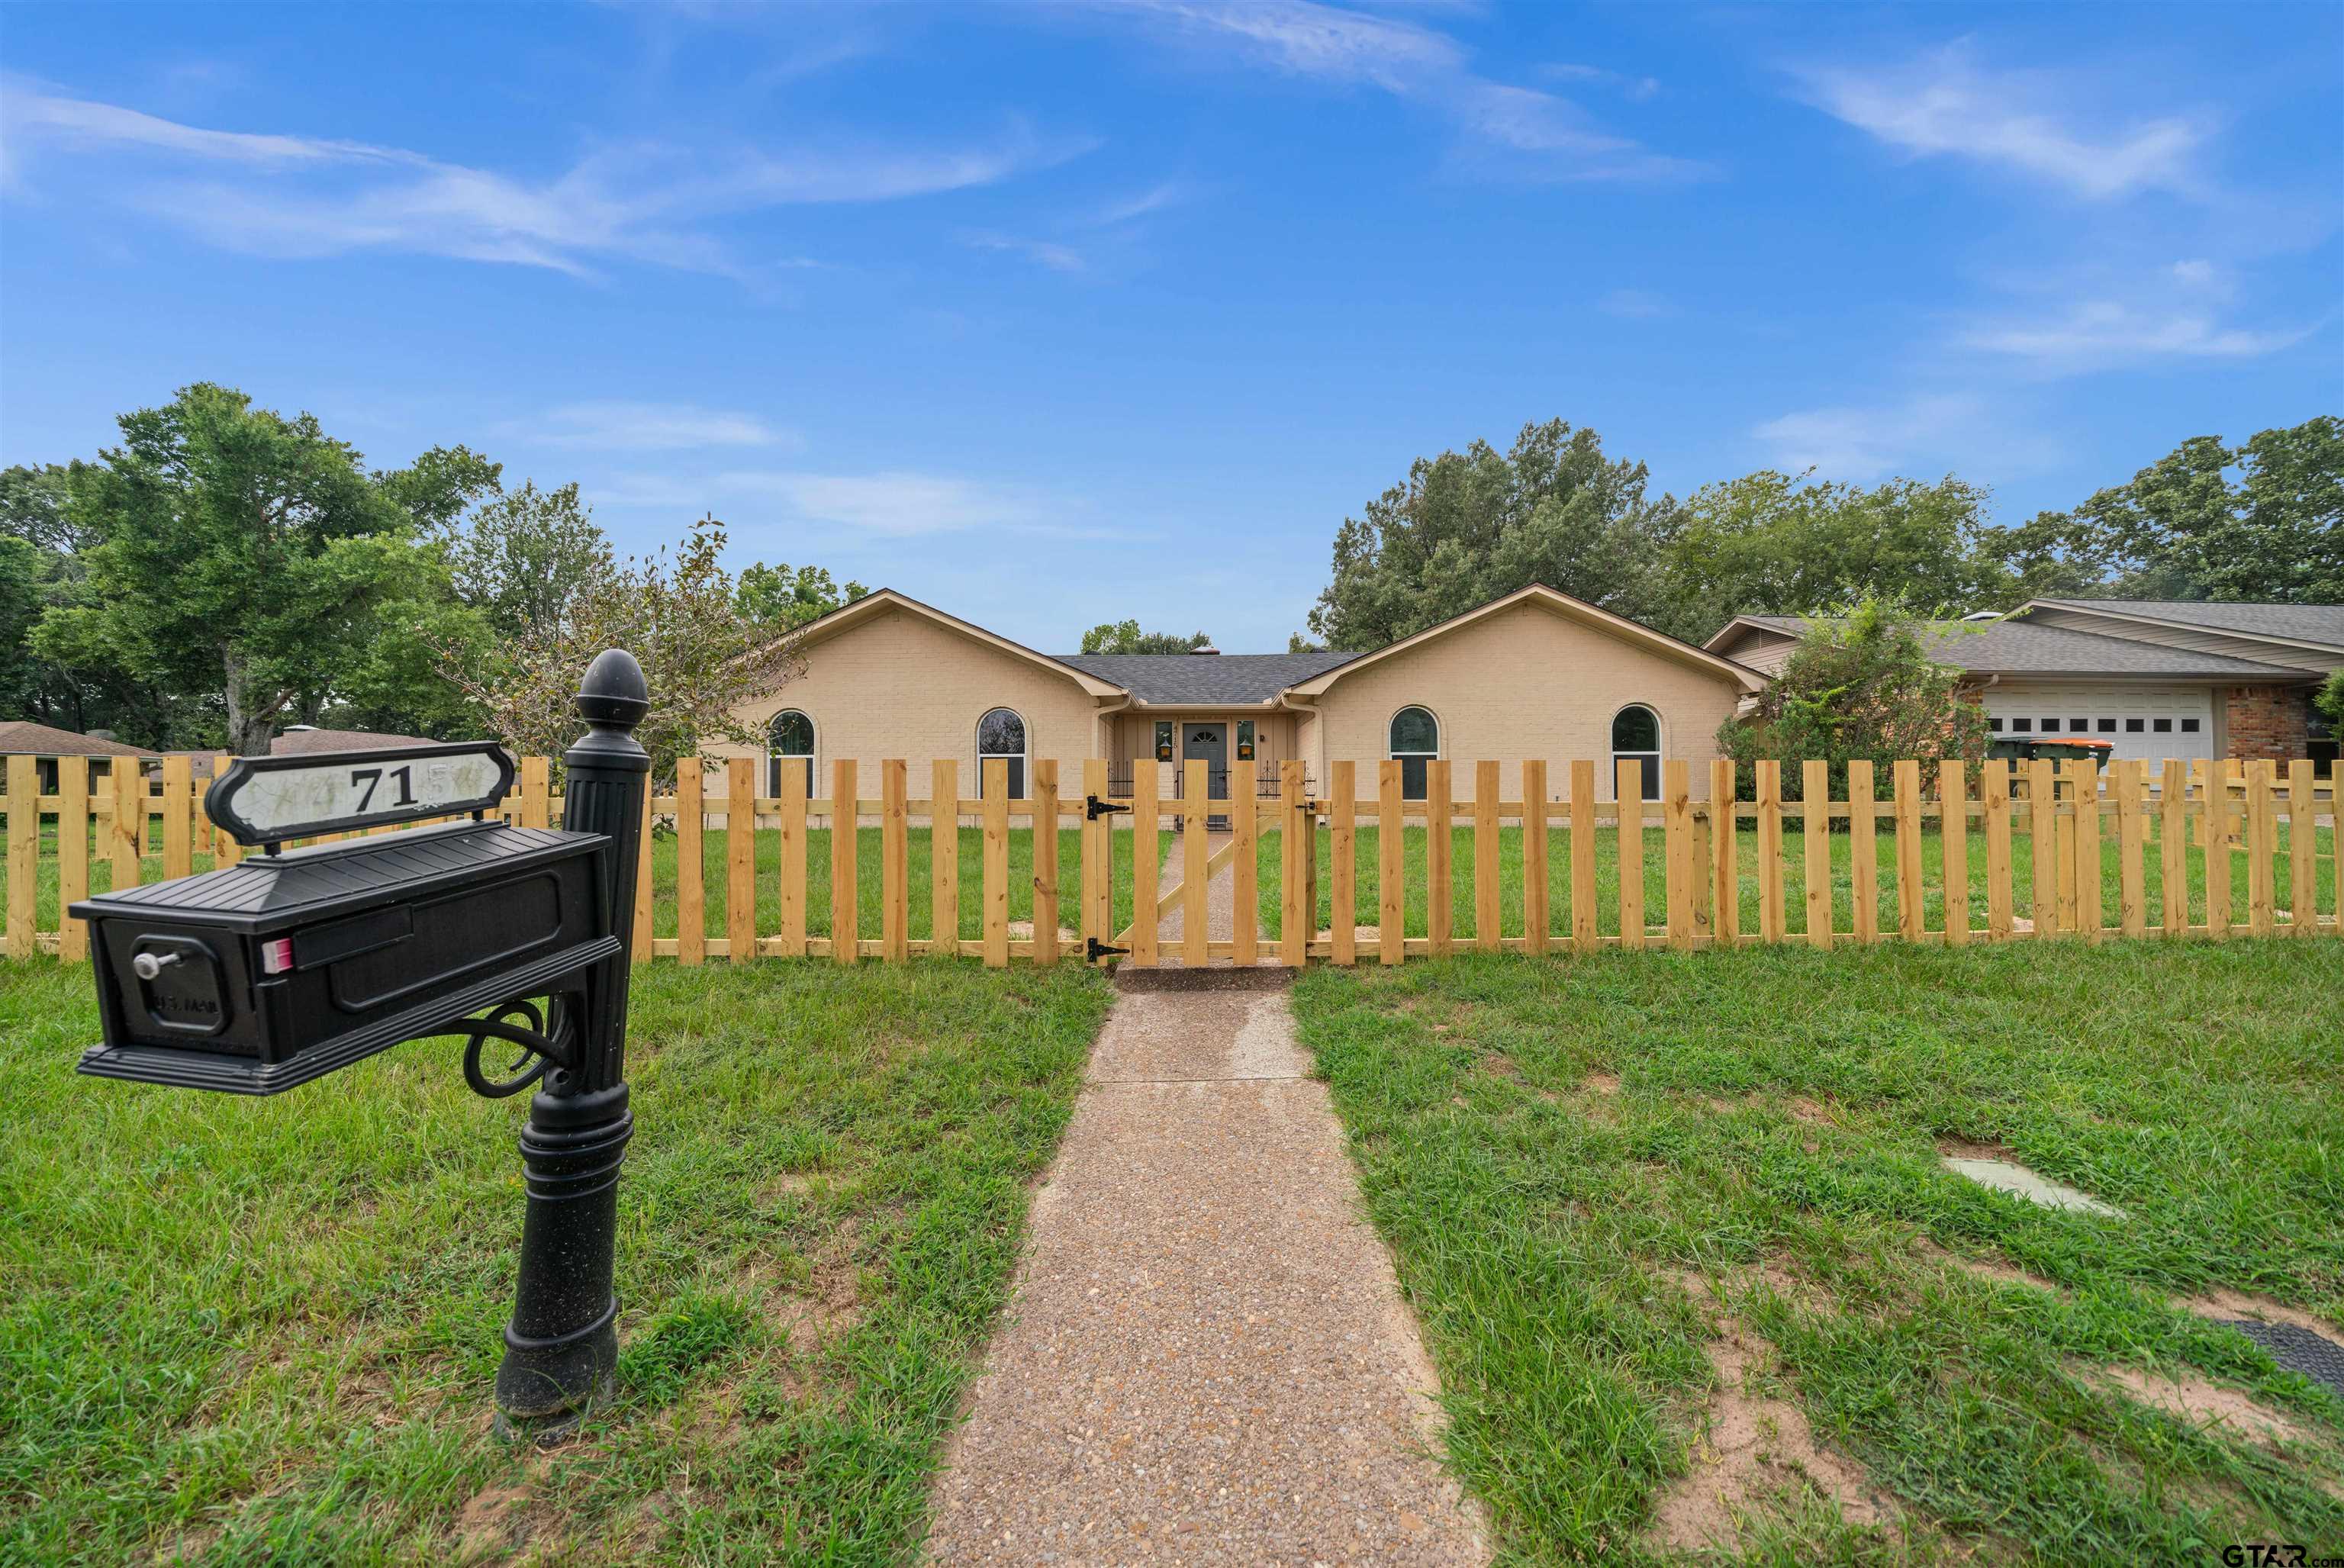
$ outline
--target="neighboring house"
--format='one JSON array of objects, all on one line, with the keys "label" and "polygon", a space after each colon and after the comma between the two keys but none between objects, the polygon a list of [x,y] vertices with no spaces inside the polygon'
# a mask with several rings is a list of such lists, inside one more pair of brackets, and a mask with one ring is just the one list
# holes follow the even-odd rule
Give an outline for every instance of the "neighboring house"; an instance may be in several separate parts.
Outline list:
[{"label": "neighboring house", "polygon": [[291,725],[271,741],[270,754],[276,756],[325,753],[377,751],[439,744],[426,738],[368,732],[328,729],[298,724]]},{"label": "neighboring house", "polygon": [[92,736],[28,721],[0,722],[0,755],[30,754],[35,757],[39,788],[45,793],[54,793],[57,786],[57,759],[63,756],[83,756],[92,759],[91,778],[106,777],[112,764],[104,759],[149,756],[153,754],[106,738]]},{"label": "neighboring house", "polygon": [[[2344,664],[2344,606],[2047,599],[2030,602],[2004,619],[1943,632],[1935,656],[1971,673],[1993,730],[2003,734],[2085,735],[2112,743],[2115,758],[2335,759],[2337,741],[2311,706],[2311,695],[2329,672]],[[1707,649],[1772,674],[1779,672],[1808,624],[1804,617],[1743,615],[1708,640]]]},{"label": "neighboring house", "polygon": [[[1562,792],[1567,761],[1596,761],[1601,795],[1611,797],[1614,758],[1642,762],[1646,796],[1658,798],[1662,758],[1692,763],[1695,793],[1703,794],[1718,726],[1764,683],[1755,671],[1549,588],[1532,585],[1371,653],[1053,655],[1038,652],[889,589],[874,592],[800,629],[805,672],[734,714],[767,742],[754,752],[714,745],[709,754],[756,756],[761,794],[778,794],[783,769],[803,768],[813,794],[827,794],[834,761],[854,759],[862,794],[877,794],[882,760],[906,759],[913,794],[926,794],[931,760],[958,760],[965,792],[977,794],[983,761],[1004,759],[1013,794],[1025,794],[1032,759],[1056,758],[1064,794],[1080,791],[1084,761],[1106,760],[1114,788],[1127,788],[1133,759],[1163,759],[1162,792],[1173,794],[1182,762],[1205,761],[1215,797],[1227,794],[1230,762],[1249,754],[1272,794],[1283,762],[1300,759],[1314,789],[1326,787],[1331,761],[1356,762],[1361,795],[1374,794],[1379,763],[1399,759],[1408,795],[1421,799],[1430,759],[1500,763],[1501,794],[1519,799],[1522,760],[1548,760],[1550,793]],[[1455,784],[1460,797],[1472,794],[1470,773]]]}]

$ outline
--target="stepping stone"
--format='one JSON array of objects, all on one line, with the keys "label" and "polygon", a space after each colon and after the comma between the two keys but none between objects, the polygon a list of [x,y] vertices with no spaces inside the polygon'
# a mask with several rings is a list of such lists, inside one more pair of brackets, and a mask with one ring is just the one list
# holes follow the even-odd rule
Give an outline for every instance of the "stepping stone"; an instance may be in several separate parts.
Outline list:
[{"label": "stepping stone", "polygon": [[2344,1396],[2344,1346],[2311,1330],[2294,1324],[2268,1322],[2253,1320],[2235,1320],[2224,1323],[2268,1351],[2283,1369],[2295,1371],[2324,1384],[2340,1396]]},{"label": "stepping stone", "polygon": [[2123,1210],[2076,1189],[2048,1179],[2015,1162],[1991,1158],[1944,1157],[1945,1168],[1984,1186],[2017,1196],[2044,1206],[2116,1219],[2127,1218]]}]

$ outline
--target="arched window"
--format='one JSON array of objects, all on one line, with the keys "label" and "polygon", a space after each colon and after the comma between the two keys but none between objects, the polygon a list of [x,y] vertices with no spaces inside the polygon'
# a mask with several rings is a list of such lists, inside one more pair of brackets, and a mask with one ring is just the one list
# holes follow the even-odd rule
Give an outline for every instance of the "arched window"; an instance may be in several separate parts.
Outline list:
[{"label": "arched window", "polygon": [[814,795],[814,732],[810,718],[801,711],[787,708],[775,715],[769,727],[768,795],[781,795],[785,768],[801,758],[807,796]]},{"label": "arched window", "polygon": [[1009,708],[995,708],[981,717],[977,728],[977,761],[979,790],[983,789],[986,762],[998,758],[1006,762],[1008,795],[1012,798],[1023,798],[1026,794],[1026,772],[1027,751],[1027,733],[1024,719]]},{"label": "arched window", "polygon": [[1389,723],[1388,756],[1400,763],[1404,799],[1427,799],[1427,764],[1439,756],[1440,734],[1437,718],[1422,706],[1408,706],[1395,713]]},{"label": "arched window", "polygon": [[1618,763],[1633,760],[1641,764],[1642,799],[1653,800],[1660,798],[1662,738],[1660,722],[1654,710],[1643,704],[1632,704],[1619,711],[1612,723],[1612,744],[1615,781]]}]

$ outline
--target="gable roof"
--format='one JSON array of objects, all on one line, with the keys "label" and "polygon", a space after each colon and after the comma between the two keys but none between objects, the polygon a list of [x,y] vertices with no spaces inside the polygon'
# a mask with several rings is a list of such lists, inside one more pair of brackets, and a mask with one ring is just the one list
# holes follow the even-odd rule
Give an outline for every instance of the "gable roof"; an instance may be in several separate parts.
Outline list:
[{"label": "gable roof", "polygon": [[1358,655],[1349,652],[1318,651],[1295,653],[1262,654],[1060,654],[1057,660],[1121,686],[1141,705],[1227,704],[1269,705],[1288,687],[1349,662]]},{"label": "gable roof", "polygon": [[98,738],[29,721],[0,722],[0,754],[32,754],[47,756],[151,756],[158,754],[109,740]]},{"label": "gable roof", "polygon": [[[2008,618],[1971,631],[1952,624],[1935,627],[1931,656],[1940,663],[1984,674],[2102,674],[2124,676],[2305,678],[2306,672],[2218,653],[2195,651],[2113,635],[2034,624]],[[1804,616],[1742,615],[1710,639],[1713,646],[1746,629],[1772,632],[1794,639],[1803,635],[1812,620]]]},{"label": "gable roof", "polygon": [[2038,599],[2021,609],[2020,613],[2037,605],[2080,612],[2119,619],[2199,628],[2241,637],[2305,643],[2329,649],[2344,650],[2344,605],[2065,599]]},{"label": "gable roof", "polygon": [[1370,652],[1359,655],[1288,687],[1289,694],[1318,696],[1341,677],[1520,604],[1533,603],[1591,629],[1611,634],[1662,657],[1732,680],[1745,693],[1763,690],[1767,678],[1759,671],[1543,584],[1532,583]]},{"label": "gable roof", "polygon": [[802,625],[792,634],[802,647],[814,646],[889,610],[904,611],[1074,681],[1090,696],[1121,695],[1124,688],[1088,672],[1015,642],[893,589],[882,588]]},{"label": "gable roof", "polygon": [[378,751],[439,744],[426,738],[379,733],[302,726],[291,728],[271,740],[270,754],[277,756],[326,753]]}]

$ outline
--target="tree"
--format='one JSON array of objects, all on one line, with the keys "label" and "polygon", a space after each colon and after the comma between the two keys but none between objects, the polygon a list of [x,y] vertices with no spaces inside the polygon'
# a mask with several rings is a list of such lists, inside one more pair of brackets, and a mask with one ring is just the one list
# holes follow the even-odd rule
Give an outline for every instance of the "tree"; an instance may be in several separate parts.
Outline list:
[{"label": "tree", "polygon": [[1505,454],[1481,441],[1412,463],[1406,480],[1367,505],[1364,518],[1344,520],[1333,545],[1332,578],[1308,618],[1311,632],[1329,647],[1369,652],[1535,582],[1639,619],[1664,618],[1669,607],[1662,595],[1660,549],[1674,531],[1676,504],[1671,497],[1647,500],[1644,465],[1606,460],[1597,433],[1557,420],[1526,426]]},{"label": "tree", "polygon": [[2344,736],[2344,667],[2330,673],[2313,696],[2313,705],[2327,719],[2332,733]]},{"label": "tree", "polygon": [[34,636],[36,650],[68,662],[101,652],[175,692],[221,698],[227,745],[241,754],[265,754],[279,715],[306,695],[331,693],[338,676],[365,657],[364,618],[378,604],[429,592],[429,563],[418,550],[416,505],[425,505],[430,521],[495,482],[496,470],[460,448],[431,451],[411,470],[373,476],[352,447],[326,436],[312,415],[288,419],[225,387],[203,382],[185,388],[170,404],[121,416],[123,444],[71,470],[67,523],[86,537],[87,602],[48,611]]},{"label": "tree", "polygon": [[1995,603],[2009,576],[1980,546],[1993,533],[1985,520],[1988,492],[1950,475],[1935,483],[1900,478],[1869,489],[1764,470],[1739,479],[1702,486],[1683,504],[1676,533],[1664,551],[1672,631],[1692,640],[1709,635],[1737,613],[1802,614],[1872,595],[1961,612]]},{"label": "tree", "polygon": [[584,585],[613,570],[613,557],[605,535],[581,501],[576,482],[546,491],[526,481],[517,490],[500,492],[481,504],[449,541],[448,562],[454,596],[483,613],[496,632],[511,635],[556,622]]},{"label": "tree", "polygon": [[2061,558],[2112,579],[2109,593],[2129,598],[2344,603],[2344,420],[2323,415],[2293,428],[2266,430],[2235,449],[2215,435],[2192,438],[2125,484],[2100,491],[2071,513],[2045,513],[2012,532],[2005,546],[2016,558]]},{"label": "tree", "polygon": [[440,672],[480,706],[497,736],[518,754],[557,755],[574,737],[578,726],[571,701],[589,662],[606,647],[624,647],[639,659],[649,684],[652,706],[635,736],[652,754],[655,777],[671,779],[680,760],[710,739],[761,745],[763,737],[732,718],[734,708],[794,678],[803,668],[793,640],[741,615],[735,582],[720,563],[727,538],[720,522],[704,517],[671,554],[626,561],[581,582],[560,613],[524,624],[479,660],[462,647],[440,648]]},{"label": "tree", "polygon": [[1717,745],[1743,769],[1767,758],[1782,763],[1787,797],[1800,798],[1802,763],[1814,757],[1829,762],[1834,791],[1844,794],[1849,761],[1868,758],[1881,775],[1900,758],[1982,758],[1989,740],[1985,711],[1964,687],[1962,670],[1935,661],[1931,652],[1945,637],[1965,634],[1962,626],[1931,626],[1895,601],[1874,595],[1814,621],[1750,715],[1730,719],[1716,732]]},{"label": "tree", "polygon": [[1102,623],[1083,633],[1080,651],[1083,654],[1163,654],[1184,653],[1214,644],[1202,629],[1186,637],[1161,632],[1143,632],[1136,618],[1112,623]]},{"label": "tree", "polygon": [[871,590],[851,579],[841,588],[827,569],[807,564],[793,570],[786,562],[770,567],[759,561],[742,571],[735,588],[736,605],[743,617],[771,632],[786,632],[868,594]]}]

